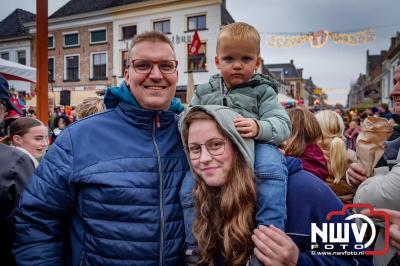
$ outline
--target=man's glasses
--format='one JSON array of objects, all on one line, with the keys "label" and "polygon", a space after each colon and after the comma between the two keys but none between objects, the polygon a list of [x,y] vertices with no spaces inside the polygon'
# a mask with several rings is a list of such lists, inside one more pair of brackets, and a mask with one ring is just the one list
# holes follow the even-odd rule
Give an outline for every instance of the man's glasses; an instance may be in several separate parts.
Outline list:
[{"label": "man's glasses", "polygon": [[214,156],[222,155],[224,153],[226,140],[215,138],[217,139],[212,139],[203,144],[190,144],[188,148],[189,154],[190,159],[193,160],[199,159],[201,155],[202,150],[201,146],[205,146],[205,147],[209,153],[210,154]]},{"label": "man's glasses", "polygon": [[135,72],[143,74],[149,74],[152,70],[155,64],[157,64],[159,69],[161,73],[166,74],[170,74],[175,73],[177,69],[178,61],[176,60],[164,60],[156,61],[140,59],[135,59],[137,60],[132,60],[130,65],[132,66]]}]

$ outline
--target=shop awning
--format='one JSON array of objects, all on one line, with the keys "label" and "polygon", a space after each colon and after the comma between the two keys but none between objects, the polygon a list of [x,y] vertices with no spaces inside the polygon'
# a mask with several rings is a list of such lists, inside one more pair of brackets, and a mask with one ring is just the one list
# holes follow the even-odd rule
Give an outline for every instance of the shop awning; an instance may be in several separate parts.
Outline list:
[{"label": "shop awning", "polygon": [[16,80],[25,81],[33,83],[36,83],[36,68],[34,68],[10,61],[0,58],[0,73],[8,80]]}]

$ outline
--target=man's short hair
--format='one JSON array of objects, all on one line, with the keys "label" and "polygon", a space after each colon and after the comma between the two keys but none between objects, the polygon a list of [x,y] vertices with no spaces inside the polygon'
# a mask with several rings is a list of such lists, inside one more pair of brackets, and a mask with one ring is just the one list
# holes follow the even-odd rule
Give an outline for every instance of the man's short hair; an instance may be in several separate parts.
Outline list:
[{"label": "man's short hair", "polygon": [[135,36],[132,41],[130,48],[128,52],[128,58],[127,67],[129,66],[131,57],[132,55],[132,48],[139,43],[144,42],[156,42],[167,43],[172,49],[175,54],[175,51],[172,43],[170,39],[164,34],[160,32],[156,31],[147,31],[142,33]]},{"label": "man's short hair", "polygon": [[260,36],[257,30],[252,26],[246,23],[242,22],[238,22],[230,24],[221,27],[217,39],[217,45],[216,49],[218,55],[218,51],[220,44],[221,41],[228,40],[241,41],[245,40],[250,42],[254,42],[256,44],[257,52],[259,55],[260,53]]}]

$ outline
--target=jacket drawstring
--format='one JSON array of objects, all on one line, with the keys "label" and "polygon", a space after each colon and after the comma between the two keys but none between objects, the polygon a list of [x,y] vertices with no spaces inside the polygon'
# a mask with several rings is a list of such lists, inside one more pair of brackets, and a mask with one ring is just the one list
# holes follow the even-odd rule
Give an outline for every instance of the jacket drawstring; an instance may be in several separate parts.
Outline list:
[{"label": "jacket drawstring", "polygon": [[160,114],[157,114],[156,119],[156,127],[159,128],[160,128]]}]

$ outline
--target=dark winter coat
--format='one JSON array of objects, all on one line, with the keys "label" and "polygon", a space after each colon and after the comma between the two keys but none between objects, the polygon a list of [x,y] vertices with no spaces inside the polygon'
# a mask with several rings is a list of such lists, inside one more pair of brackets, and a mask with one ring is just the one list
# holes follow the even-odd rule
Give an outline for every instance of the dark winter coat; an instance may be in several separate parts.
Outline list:
[{"label": "dark winter coat", "polygon": [[2,265],[15,265],[15,261],[11,251],[13,240],[13,215],[16,204],[27,182],[33,174],[35,168],[31,159],[21,151],[9,146],[0,143],[0,259]]},{"label": "dark winter coat", "polygon": [[177,127],[177,115],[170,111],[154,111],[140,109],[122,99],[114,108],[79,121],[64,129],[41,162],[17,209],[16,222],[17,233],[15,251],[17,262],[22,265],[178,265],[182,259],[184,242],[184,229],[182,211],[179,200],[179,191],[184,175],[189,168]]}]

